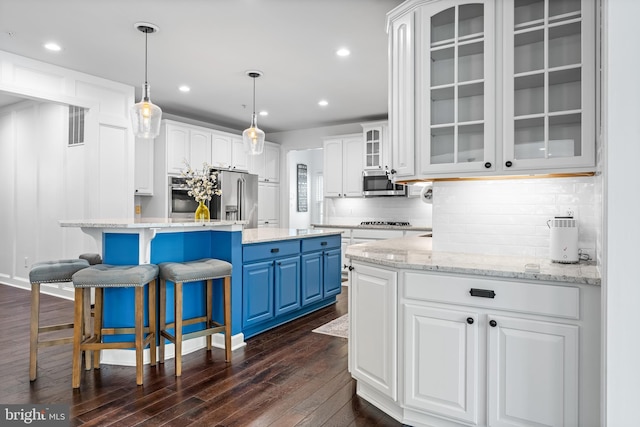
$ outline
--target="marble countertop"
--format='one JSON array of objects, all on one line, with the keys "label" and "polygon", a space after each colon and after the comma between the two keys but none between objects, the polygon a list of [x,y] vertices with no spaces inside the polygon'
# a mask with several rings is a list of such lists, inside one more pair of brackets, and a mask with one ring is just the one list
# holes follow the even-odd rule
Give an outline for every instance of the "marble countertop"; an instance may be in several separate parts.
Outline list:
[{"label": "marble countertop", "polygon": [[91,219],[69,220],[59,220],[60,226],[65,227],[98,228],[118,228],[139,229],[162,228],[183,228],[202,227],[206,228],[219,227],[225,227],[237,225],[240,226],[247,223],[247,221],[237,221],[215,220],[207,221],[203,222],[199,221],[184,219],[160,218],[123,218],[119,219]]},{"label": "marble countertop", "polygon": [[554,263],[546,259],[529,257],[470,254],[432,251],[432,238],[416,236],[349,245],[346,251],[346,256],[352,260],[368,262],[384,266],[407,269],[453,273],[504,278],[559,282],[593,285],[600,285],[601,281],[599,272],[594,262],[582,262],[575,264],[564,264]]},{"label": "marble countertop", "polygon": [[343,232],[337,230],[333,231],[324,230],[306,229],[267,228],[257,228],[255,229],[247,229],[243,230],[242,239],[242,244],[248,244],[281,240],[285,240],[315,237],[329,235],[339,235]]},{"label": "marble countertop", "polygon": [[341,224],[311,224],[312,227],[317,228],[326,228],[349,229],[360,229],[383,230],[390,230],[413,231],[432,231],[432,227],[409,226],[393,225],[381,225]]}]

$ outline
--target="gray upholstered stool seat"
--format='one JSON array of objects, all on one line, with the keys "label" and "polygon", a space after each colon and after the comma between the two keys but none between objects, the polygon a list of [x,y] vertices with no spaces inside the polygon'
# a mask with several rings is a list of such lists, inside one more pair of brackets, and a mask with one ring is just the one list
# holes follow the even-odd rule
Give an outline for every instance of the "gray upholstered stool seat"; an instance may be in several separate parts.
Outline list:
[{"label": "gray upholstered stool seat", "polygon": [[43,284],[71,282],[74,273],[89,266],[89,262],[81,259],[64,259],[66,260],[48,261],[35,263],[32,267],[29,273],[29,278],[31,285],[31,306],[30,341],[30,366],[29,370],[30,380],[35,381],[37,374],[37,352],[39,347],[45,347],[73,343],[73,337],[44,340],[40,340],[39,334],[56,331],[64,329],[70,329],[74,327],[74,323],[69,323],[45,326],[40,326],[39,312],[40,304],[40,285]]},{"label": "gray upholstered stool seat", "polygon": [[100,264],[102,263],[102,259],[100,255],[101,254],[93,253],[84,253],[79,256],[80,259],[86,260],[88,261],[90,265]]},{"label": "gray upholstered stool seat", "polygon": [[[175,373],[177,377],[181,375],[182,342],[189,339],[205,336],[207,349],[211,350],[211,335],[224,331],[225,345],[225,358],[226,362],[231,362],[231,301],[230,303],[232,265],[225,261],[207,258],[194,261],[184,262],[168,262],[159,264],[160,289],[159,328],[160,340],[159,359],[160,363],[164,363],[165,349],[165,341],[162,337],[175,344]],[[183,319],[183,283],[195,282],[198,281],[206,281],[205,293],[206,309],[206,315],[188,319]],[[213,279],[223,279],[223,301],[224,321],[223,325],[214,321],[212,317],[213,291]],[[166,281],[174,282],[175,286],[174,299],[174,322],[166,324]],[[205,329],[183,334],[182,327],[198,323],[205,323]],[[174,334],[169,333],[168,329],[174,329]]]},{"label": "gray upholstered stool seat", "polygon": [[[78,271],[72,278],[75,289],[74,334],[72,380],[72,387],[77,389],[80,385],[80,364],[83,351],[94,351],[94,368],[98,369],[100,361],[100,350],[105,349],[126,349],[134,347],[136,355],[136,383],[141,386],[143,382],[143,350],[148,345],[150,349],[150,362],[153,367],[156,362],[156,281],[158,274],[158,266],[152,264],[140,265],[117,265],[97,264]],[[104,289],[110,287],[135,287],[135,326],[131,328],[103,328],[103,295]],[[94,336],[83,338],[80,325],[84,316],[85,304],[82,303],[86,295],[91,289],[95,289]],[[104,335],[122,335],[124,334],[134,334],[134,341],[102,342]],[[148,283],[148,326],[144,327],[144,288]]]}]

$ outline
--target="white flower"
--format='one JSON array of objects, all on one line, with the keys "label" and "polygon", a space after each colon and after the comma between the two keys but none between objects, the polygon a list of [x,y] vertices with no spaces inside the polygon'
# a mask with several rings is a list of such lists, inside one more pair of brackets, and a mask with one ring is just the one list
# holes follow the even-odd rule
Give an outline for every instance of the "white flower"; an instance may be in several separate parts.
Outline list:
[{"label": "white flower", "polygon": [[186,177],[185,185],[189,190],[188,195],[193,197],[198,202],[210,201],[213,195],[220,195],[223,193],[218,189],[213,189],[216,181],[216,174],[211,172],[212,168],[208,163],[204,162],[201,171],[192,169],[189,163],[186,160],[184,161],[186,168],[181,171],[181,176]]}]

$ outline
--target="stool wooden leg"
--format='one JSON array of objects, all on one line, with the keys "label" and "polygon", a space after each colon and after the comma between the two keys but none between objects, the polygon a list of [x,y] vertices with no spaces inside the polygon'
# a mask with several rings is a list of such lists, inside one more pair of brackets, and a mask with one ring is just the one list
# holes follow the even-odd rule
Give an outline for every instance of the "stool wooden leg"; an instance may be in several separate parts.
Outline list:
[{"label": "stool wooden leg", "polygon": [[80,371],[82,354],[81,353],[80,346],[83,334],[82,335],[83,316],[84,288],[75,288],[74,311],[74,328],[72,366],[72,388],[79,388],[80,384]]},{"label": "stool wooden leg", "polygon": [[[211,328],[212,316],[212,281],[210,278],[206,283],[206,328]],[[211,351],[211,334],[206,335],[206,345],[207,351]]]},{"label": "stool wooden leg", "polygon": [[135,291],[135,343],[136,365],[136,381],[138,385],[143,385],[143,341],[144,319],[144,287],[140,286],[136,286]]},{"label": "stool wooden leg", "polygon": [[[83,338],[89,338],[91,335],[91,308],[90,310],[91,302],[91,292],[89,288],[86,292],[83,292],[83,302],[84,306],[83,311]],[[92,352],[88,351],[84,351],[85,363],[85,370],[91,370],[91,356]]]},{"label": "stool wooden leg", "polygon": [[159,313],[159,327],[158,331],[159,343],[159,362],[164,364],[165,358],[165,339],[161,333],[166,330],[166,281],[163,279],[160,280]]},{"label": "stool wooden leg", "polygon": [[231,362],[231,279],[229,275],[224,278],[224,315],[225,337],[225,358],[226,362]]},{"label": "stool wooden leg", "polygon": [[37,376],[37,355],[38,347],[39,325],[40,286],[40,283],[33,283],[31,286],[31,312],[30,335],[30,358],[29,373],[30,381],[34,381]]},{"label": "stool wooden leg", "polygon": [[[95,288],[95,294],[94,317],[94,330],[95,342],[99,343],[102,342],[103,311],[104,292],[104,288]],[[93,359],[94,369],[100,369],[100,358],[101,350],[95,350],[93,354]]]},{"label": "stool wooden leg", "polygon": [[175,317],[174,321],[175,327],[175,376],[181,376],[182,360],[182,327],[183,305],[182,283],[179,282],[175,283],[174,308]]},{"label": "stool wooden leg", "polygon": [[148,296],[148,309],[149,331],[149,335],[153,337],[150,343],[150,365],[155,367],[156,363],[156,318],[156,299],[157,283],[155,279],[149,283]]}]

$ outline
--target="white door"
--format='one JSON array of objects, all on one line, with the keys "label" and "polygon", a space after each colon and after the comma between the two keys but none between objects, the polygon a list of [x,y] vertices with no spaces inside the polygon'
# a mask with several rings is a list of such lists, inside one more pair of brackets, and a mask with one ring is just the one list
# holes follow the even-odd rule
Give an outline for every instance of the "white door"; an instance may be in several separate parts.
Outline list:
[{"label": "white door", "polygon": [[212,133],[212,165],[216,167],[225,168],[230,168],[232,161],[232,139],[230,135],[217,133]]},{"label": "white door", "polygon": [[212,151],[211,136],[210,132],[195,130],[190,130],[190,160],[192,168],[199,170],[202,170],[204,163],[211,164],[211,155]]},{"label": "white door", "polygon": [[170,174],[179,174],[185,167],[185,161],[190,162],[189,143],[189,129],[186,127],[167,124],[166,129],[167,159],[167,172]]},{"label": "white door", "polygon": [[474,313],[404,304],[404,324],[405,366],[404,379],[405,403],[408,407],[476,424],[478,419],[478,315]]},{"label": "white door", "polygon": [[265,181],[270,182],[279,182],[280,172],[280,151],[279,146],[265,144],[264,151],[264,175]]},{"label": "white door", "polygon": [[579,332],[578,326],[498,316],[489,316],[488,339],[488,405],[490,426],[576,426],[597,423],[597,420],[584,420],[579,424],[578,410]]},{"label": "white door", "polygon": [[232,137],[232,167],[237,170],[248,171],[249,169],[249,156],[244,150],[244,146],[242,138],[238,137]]},{"label": "white door", "polygon": [[342,174],[343,180],[342,186],[343,190],[343,194],[347,197],[363,197],[363,180],[362,176],[364,159],[362,136],[358,135],[359,136],[343,139],[343,151],[342,164],[343,170]]},{"label": "white door", "polygon": [[397,281],[397,272],[365,265],[354,263],[351,273],[349,308],[350,332],[349,340],[351,363],[351,373],[354,378],[365,382],[393,400],[397,400]]}]

